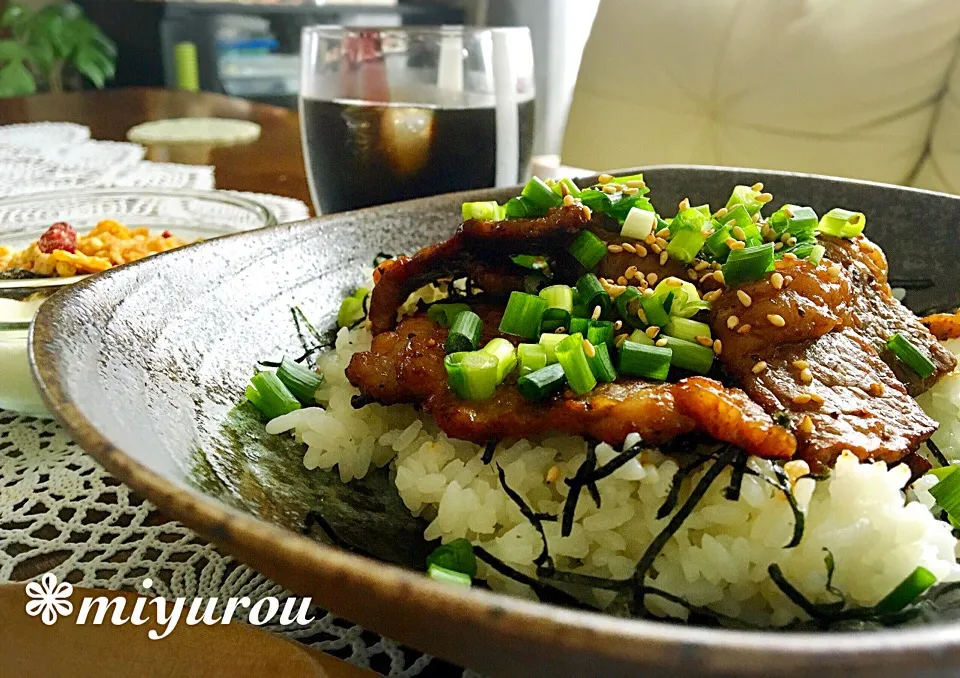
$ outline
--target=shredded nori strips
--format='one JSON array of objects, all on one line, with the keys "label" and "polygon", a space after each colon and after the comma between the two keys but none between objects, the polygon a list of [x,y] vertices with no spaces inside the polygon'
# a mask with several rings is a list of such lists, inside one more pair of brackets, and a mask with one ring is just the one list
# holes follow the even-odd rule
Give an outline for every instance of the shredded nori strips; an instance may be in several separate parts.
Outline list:
[{"label": "shredded nori strips", "polygon": [[733,460],[738,451],[734,448],[727,448],[707,470],[694,488],[685,502],[680,506],[667,525],[653,540],[640,559],[635,569],[633,577],[633,596],[630,606],[631,613],[635,615],[643,614],[644,606],[643,601],[646,575],[654,561],[668,541],[677,531],[706,493],[712,483]]},{"label": "shredded nori strips", "polygon": [[932,455],[942,467],[947,467],[951,465],[936,443],[929,437],[925,442],[928,449]]},{"label": "shredded nori strips", "polygon": [[503,468],[498,463],[497,470],[501,485],[507,495],[517,506],[525,518],[530,522],[540,535],[542,542],[542,551],[533,562],[539,568],[543,567],[548,571],[554,571],[554,563],[549,551],[547,540],[543,526],[543,522],[555,522],[557,517],[551,514],[535,512],[525,501],[522,497],[507,484]]},{"label": "shredded nori strips", "polygon": [[701,456],[684,466],[680,467],[671,480],[671,484],[667,496],[657,512],[656,517],[658,520],[667,517],[674,509],[678,501],[683,481],[705,463],[710,458],[705,456]]},{"label": "shredded nori strips", "polygon": [[747,462],[748,456],[745,452],[737,455],[734,460],[733,464],[730,484],[724,491],[725,498],[731,501],[735,501],[739,500],[743,478],[747,470]]},{"label": "shredded nori strips", "polygon": [[481,458],[481,462],[485,465],[489,465],[492,460],[497,446],[499,441],[493,440],[487,442],[484,448],[484,451]]},{"label": "shredded nori strips", "polygon": [[500,574],[530,587],[541,601],[578,609],[594,609],[580,601],[569,593],[545,584],[514,569],[479,546],[474,546],[474,555]]}]

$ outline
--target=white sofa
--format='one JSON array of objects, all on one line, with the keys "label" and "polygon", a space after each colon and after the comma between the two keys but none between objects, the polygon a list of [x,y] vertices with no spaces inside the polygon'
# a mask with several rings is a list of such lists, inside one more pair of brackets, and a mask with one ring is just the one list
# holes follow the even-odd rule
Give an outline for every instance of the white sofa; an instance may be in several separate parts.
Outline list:
[{"label": "white sofa", "polygon": [[690,163],[795,170],[914,185],[960,194],[960,0],[602,0],[584,54],[564,138],[562,164],[600,170],[641,164]]}]

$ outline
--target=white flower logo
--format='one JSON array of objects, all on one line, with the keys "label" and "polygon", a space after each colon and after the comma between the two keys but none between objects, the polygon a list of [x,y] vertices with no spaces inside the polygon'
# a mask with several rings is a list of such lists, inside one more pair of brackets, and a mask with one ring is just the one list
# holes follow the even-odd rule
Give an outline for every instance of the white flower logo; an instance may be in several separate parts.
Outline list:
[{"label": "white flower logo", "polygon": [[42,576],[40,583],[31,582],[26,585],[25,589],[31,600],[26,603],[26,612],[31,616],[41,616],[42,622],[46,625],[54,625],[59,615],[67,616],[72,613],[72,603],[68,600],[74,588],[67,582],[58,583],[55,574],[47,573]]}]

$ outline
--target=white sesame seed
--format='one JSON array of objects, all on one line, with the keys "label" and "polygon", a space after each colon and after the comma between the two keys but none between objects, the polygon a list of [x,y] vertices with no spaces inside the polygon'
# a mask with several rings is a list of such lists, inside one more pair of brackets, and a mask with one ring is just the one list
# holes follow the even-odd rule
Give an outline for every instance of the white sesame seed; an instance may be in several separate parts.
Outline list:
[{"label": "white sesame seed", "polygon": [[622,246],[615,244],[609,244],[607,247],[608,251],[612,253],[619,253],[623,251],[623,250]]},{"label": "white sesame seed", "polygon": [[876,397],[883,396],[885,389],[882,383],[875,382],[870,384],[869,389],[868,388],[870,394]]},{"label": "white sesame seed", "polygon": [[809,368],[804,368],[806,369],[801,370],[799,377],[801,382],[808,384],[812,382],[813,379],[812,374]]},{"label": "white sesame seed", "polygon": [[[563,206],[573,206],[575,203],[575,198],[571,195],[568,194],[563,197]],[[565,187],[562,183],[561,185]]]},{"label": "white sesame seed", "polygon": [[697,270],[690,268],[692,269],[688,269],[688,276],[691,280],[696,281],[698,280],[699,276],[699,274],[695,271]]},{"label": "white sesame seed", "polygon": [[545,482],[548,484],[552,484],[558,481],[561,475],[561,468],[557,465],[553,465],[548,471],[545,477]]},{"label": "white sesame seed", "polygon": [[584,215],[588,220],[592,218],[592,213],[591,209],[587,206],[583,205],[582,208]]},{"label": "white sesame seed", "polygon": [[669,256],[667,251],[665,250],[664,250],[660,252],[659,259],[659,264],[662,266],[666,265]]},{"label": "white sesame seed", "polygon": [[786,260],[793,261],[798,260],[798,259],[797,255],[791,252],[790,252],[783,254],[783,258]]},{"label": "white sesame seed", "polygon": [[622,193],[625,195],[634,195],[638,193],[639,192],[639,188],[631,187],[626,187],[622,189]]},{"label": "white sesame seed", "polygon": [[792,402],[796,404],[804,404],[809,403],[812,399],[811,395],[807,393],[800,393],[792,398]]},{"label": "white sesame seed", "polygon": [[733,235],[737,240],[744,241],[746,240],[746,235],[743,229],[739,226],[734,226],[731,231]]},{"label": "white sesame seed", "polygon": [[595,321],[599,320],[602,310],[600,305],[594,306],[591,316],[591,320]]},{"label": "white sesame seed", "polygon": [[760,193],[755,200],[761,203],[767,203],[773,200],[773,195],[769,193]]},{"label": "white sesame seed", "polygon": [[658,279],[658,275],[652,272],[647,275],[646,280],[649,285],[655,285]]},{"label": "white sesame seed", "polygon": [[730,315],[727,320],[727,325],[728,329],[734,329],[739,323],[739,318],[735,315]]},{"label": "white sesame seed", "polygon": [[643,323],[647,324],[648,320],[645,312],[642,306],[638,306],[637,311],[637,316]]},{"label": "white sesame seed", "polygon": [[630,243],[625,242],[621,245],[624,250],[630,253],[636,253],[636,249],[635,246]]},{"label": "white sesame seed", "polygon": [[805,415],[800,424],[800,429],[805,433],[809,434],[813,432],[814,428],[812,421],[808,415]]},{"label": "white sesame seed", "polygon": [[628,335],[624,333],[619,335],[615,338],[615,347],[620,348],[623,343],[628,337]]},{"label": "white sesame seed", "polygon": [[739,300],[744,307],[750,307],[752,303],[752,298],[747,293],[742,290],[737,290],[737,296]]},{"label": "white sesame seed", "polygon": [[[643,289],[642,293],[644,297],[650,297],[654,295],[655,291],[651,288],[647,288]],[[644,279],[643,284],[646,285],[646,281]]]},{"label": "white sesame seed", "polygon": [[785,327],[786,323],[785,319],[781,315],[777,314],[767,314],[767,319],[771,324],[777,327]]},{"label": "white sesame seed", "polygon": [[721,284],[725,284],[725,279],[722,270],[714,270],[713,275],[714,279]]},{"label": "white sesame seed", "polygon": [[618,320],[614,322],[614,331],[618,331],[623,328],[623,324],[622,320]]},{"label": "white sesame seed", "polygon": [[766,370],[768,364],[764,361],[760,361],[755,363],[751,370],[753,374],[759,374]]},{"label": "white sesame seed", "polygon": [[784,287],[788,287],[792,282],[793,281],[793,277],[788,275],[784,277]]},{"label": "white sesame seed", "polygon": [[780,290],[783,286],[784,279],[782,275],[778,272],[774,272],[771,276],[770,281],[771,286],[775,289]]},{"label": "white sesame seed", "polygon": [[665,337],[658,339],[655,343],[655,345],[659,347],[663,347],[667,345],[668,341]]},{"label": "white sesame seed", "polygon": [[655,237],[658,238],[664,239],[665,238],[670,234],[670,230],[668,228],[664,228],[659,230],[655,233]]},{"label": "white sesame seed", "polygon": [[681,211],[685,210],[690,208],[690,203],[689,198],[685,198],[679,202],[678,209]]},{"label": "white sesame seed", "polygon": [[622,285],[627,285],[628,281],[628,280],[625,276],[621,276],[617,278],[617,284]]},{"label": "white sesame seed", "polygon": [[804,360],[797,360],[792,362],[792,366],[799,370],[805,369],[809,367],[809,363]]},{"label": "white sesame seed", "polygon": [[764,185],[762,182],[758,182],[753,185],[752,185],[751,189],[754,191],[759,192],[763,191]]},{"label": "white sesame seed", "polygon": [[694,266],[694,270],[698,271],[702,271],[710,267],[710,263],[705,261],[700,261]]},{"label": "white sesame seed", "polygon": [[732,238],[728,238],[724,243],[732,250],[737,250],[745,248],[745,243],[742,241],[736,240]]},{"label": "white sesame seed", "polygon": [[738,334],[747,334],[752,330],[752,326],[748,323],[742,325],[736,330]]},{"label": "white sesame seed", "polygon": [[607,184],[602,187],[602,191],[607,194],[612,194],[617,192],[617,190],[613,185]]},{"label": "white sesame seed", "polygon": [[631,188],[643,188],[646,186],[644,181],[640,180],[628,180],[625,185]]},{"label": "white sesame seed", "polygon": [[718,218],[722,218],[722,217],[727,215],[729,210],[725,207],[721,207],[723,208],[718,209],[715,215]]},{"label": "white sesame seed", "polygon": [[816,393],[811,393],[811,400],[817,404],[820,405],[824,404],[825,400],[824,397]]},{"label": "white sesame seed", "polygon": [[709,337],[701,335],[695,337],[695,340],[701,345],[705,347],[712,347],[713,343],[712,339]]},{"label": "white sesame seed", "polygon": [[722,343],[720,339],[716,339],[713,343],[713,350],[716,355],[721,355],[722,351]]},{"label": "white sesame seed", "polygon": [[831,278],[835,280],[839,278],[842,271],[842,267],[838,264],[834,264],[828,268],[828,273]]},{"label": "white sesame seed", "polygon": [[662,251],[663,251],[661,247],[655,243],[651,244],[650,243],[650,248],[654,253],[659,255]]},{"label": "white sesame seed", "polygon": [[655,239],[655,243],[662,248],[666,248],[668,244],[667,240],[663,238],[659,237]]},{"label": "white sesame seed", "polygon": [[719,289],[708,292],[703,295],[703,298],[705,301],[712,302],[719,298],[723,292]]},{"label": "white sesame seed", "polygon": [[594,347],[587,339],[583,339],[583,348],[585,353],[587,357],[592,358],[596,356],[596,351]]},{"label": "white sesame seed", "polygon": [[598,183],[603,184],[607,184],[613,180],[614,176],[605,173],[598,176]]},{"label": "white sesame seed", "polygon": [[628,279],[632,279],[634,277],[638,270],[636,266],[631,265],[631,266],[627,268],[623,276]]},{"label": "white sesame seed", "polygon": [[656,241],[656,236],[652,233],[648,233],[646,237],[645,235],[644,242],[648,245],[653,245]]},{"label": "white sesame seed", "polygon": [[645,331],[646,336],[651,339],[655,339],[660,332],[660,328],[657,326],[649,326]]},{"label": "white sesame seed", "polygon": [[636,245],[635,250],[637,255],[642,258],[647,256],[648,252],[646,248],[642,245]]}]

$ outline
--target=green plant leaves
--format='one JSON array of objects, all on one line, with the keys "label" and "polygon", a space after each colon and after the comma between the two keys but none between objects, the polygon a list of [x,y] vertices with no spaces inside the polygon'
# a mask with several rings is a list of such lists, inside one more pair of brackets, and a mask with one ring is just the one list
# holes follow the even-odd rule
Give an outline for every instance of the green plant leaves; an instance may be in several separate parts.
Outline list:
[{"label": "green plant leaves", "polygon": [[52,88],[57,89],[62,85],[64,68],[73,68],[84,76],[99,89],[114,76],[117,51],[115,43],[86,18],[78,5],[69,3],[62,5],[49,5],[35,12],[19,4],[12,4],[0,16],[0,27],[8,28],[13,39],[0,42],[0,96],[16,96],[36,91],[35,74],[45,80]]},{"label": "green plant leaves", "polygon": [[22,61],[10,61],[0,69],[0,97],[4,97],[23,96],[35,93],[36,89],[36,84],[32,74]]}]

